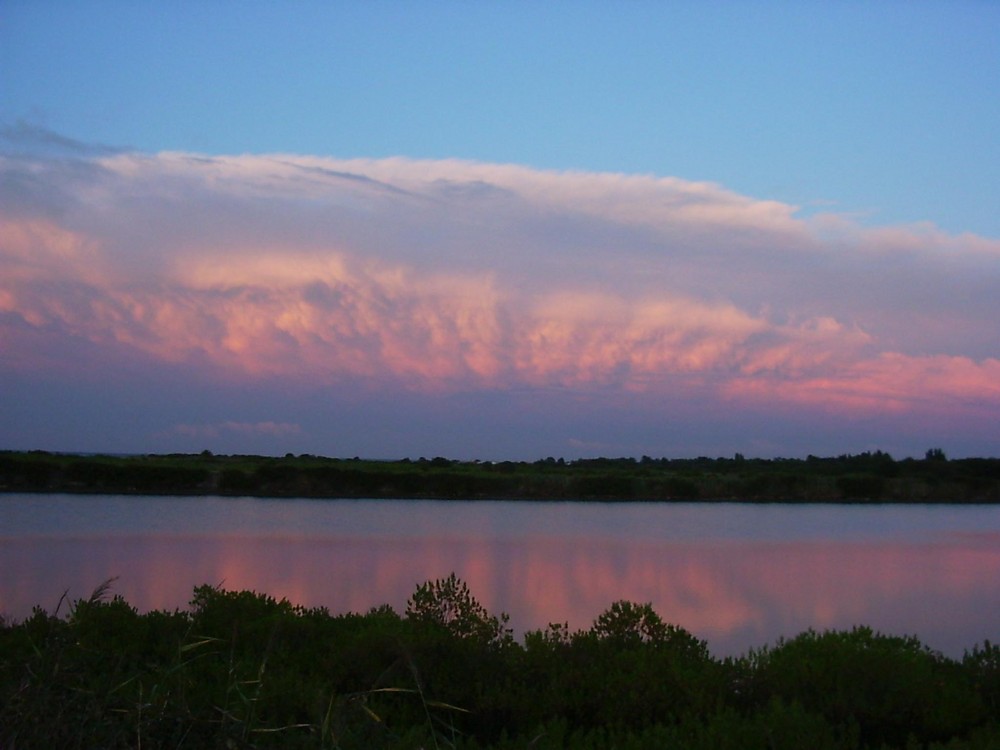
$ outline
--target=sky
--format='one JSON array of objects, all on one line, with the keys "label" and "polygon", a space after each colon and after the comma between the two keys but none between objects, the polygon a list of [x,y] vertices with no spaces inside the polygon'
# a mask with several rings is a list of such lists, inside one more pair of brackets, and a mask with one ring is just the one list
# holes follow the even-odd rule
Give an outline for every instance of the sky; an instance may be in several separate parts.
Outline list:
[{"label": "sky", "polygon": [[806,456],[884,450],[901,459],[938,446],[950,456],[1000,456],[1000,7],[993,2],[429,3],[7,2],[0,4],[0,449],[106,452],[306,453],[373,458],[525,459],[600,456]]}]

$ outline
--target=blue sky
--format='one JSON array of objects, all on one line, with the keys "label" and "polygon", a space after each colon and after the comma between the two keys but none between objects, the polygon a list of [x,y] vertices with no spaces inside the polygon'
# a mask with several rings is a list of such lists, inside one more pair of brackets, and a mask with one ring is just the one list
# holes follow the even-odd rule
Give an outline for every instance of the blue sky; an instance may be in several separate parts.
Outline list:
[{"label": "blue sky", "polygon": [[0,114],[7,123],[23,119],[80,140],[151,151],[178,150],[212,153],[285,152],[348,157],[459,158],[546,168],[668,175],[720,183],[736,191],[801,207],[863,214],[872,223],[930,221],[949,231],[1000,235],[996,198],[1000,184],[1000,5],[989,2],[460,3],[456,2],[275,3],[13,2],[0,11]]},{"label": "blue sky", "polygon": [[894,3],[408,3],[8,2],[0,6],[0,448],[132,451],[302,452],[380,457],[526,458],[593,455],[801,455],[883,450],[910,456],[939,445],[951,455],[1000,455],[1000,211],[1000,4],[986,2]]}]

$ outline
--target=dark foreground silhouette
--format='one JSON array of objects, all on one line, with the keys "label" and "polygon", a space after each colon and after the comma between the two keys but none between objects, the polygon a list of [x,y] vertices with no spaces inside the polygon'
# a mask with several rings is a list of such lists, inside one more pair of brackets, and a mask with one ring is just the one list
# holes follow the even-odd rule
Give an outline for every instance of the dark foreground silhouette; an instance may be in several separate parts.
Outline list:
[{"label": "dark foreground silhouette", "polygon": [[926,648],[916,638],[884,635],[865,628],[819,634],[811,631],[735,659],[715,660],[704,643],[683,629],[663,622],[649,605],[617,601],[588,630],[576,632],[554,625],[514,641],[505,616],[492,616],[474,598],[464,583],[453,576],[418,586],[402,615],[385,606],[362,614],[331,614],[324,609],[307,609],[257,593],[198,587],[188,611],[138,613],[121,598],[107,599],[107,583],[88,599],[70,603],[65,618],[37,609],[25,622],[0,624],[0,748],[537,748],[646,748],[770,750],[877,749],[981,750],[1000,747],[1000,648],[986,641],[955,661]]},{"label": "dark foreground silhouette", "polygon": [[271,497],[614,500],[631,501],[869,502],[1000,503],[1000,458],[947,459],[942,451],[932,448],[923,459],[896,460],[881,451],[828,458],[784,459],[705,458],[689,459],[546,459],[533,462],[461,462],[441,458],[393,461],[327,458],[309,455],[275,457],[190,454],[117,456],[56,454],[44,452],[0,452],[0,492],[59,492],[125,494],[239,495]]}]

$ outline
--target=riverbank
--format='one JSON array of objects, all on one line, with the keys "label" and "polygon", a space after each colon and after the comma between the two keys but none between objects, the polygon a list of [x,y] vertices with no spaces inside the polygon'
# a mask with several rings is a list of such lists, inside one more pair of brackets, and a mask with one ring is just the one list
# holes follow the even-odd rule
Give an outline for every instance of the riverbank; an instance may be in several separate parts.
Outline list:
[{"label": "riverbank", "polygon": [[706,458],[685,459],[603,458],[568,461],[550,458],[532,462],[453,461],[442,457],[380,461],[289,454],[283,457],[202,454],[181,454],[116,456],[0,451],[0,492],[33,492],[200,495],[324,498],[430,498],[464,500],[491,499],[633,501],[734,501],[761,502],[1000,503],[1000,458],[947,459],[941,451],[928,451],[926,458],[897,460],[882,452],[824,458],[788,459]]}]

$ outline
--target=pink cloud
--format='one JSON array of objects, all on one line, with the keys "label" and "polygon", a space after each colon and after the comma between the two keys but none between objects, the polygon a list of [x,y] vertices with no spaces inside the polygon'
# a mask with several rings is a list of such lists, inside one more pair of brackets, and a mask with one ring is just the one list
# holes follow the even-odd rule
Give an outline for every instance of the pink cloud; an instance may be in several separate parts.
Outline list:
[{"label": "pink cloud", "polygon": [[117,155],[97,160],[102,178],[66,187],[37,163],[35,178],[69,194],[59,211],[40,204],[32,214],[0,214],[0,341],[5,348],[3,366],[23,371],[58,369],[59,342],[78,341],[196,370],[213,379],[275,379],[333,385],[349,380],[412,393],[542,388],[613,391],[631,398],[675,392],[681,379],[693,395],[721,404],[793,404],[850,414],[1000,410],[1000,358],[994,326],[999,318],[1000,242],[968,235],[952,236],[930,226],[866,228],[841,215],[797,219],[795,207],[741,196],[716,185],[647,176],[544,172],[523,167],[450,161],[340,160],[285,156],[194,158],[186,154]]},{"label": "pink cloud", "polygon": [[[334,380],[340,375],[392,377],[415,387],[438,387],[448,382],[479,386],[620,384],[636,388],[669,374],[725,371],[802,370],[833,357],[835,351],[854,350],[866,337],[828,320],[779,326],[730,305],[686,299],[628,300],[616,295],[562,291],[536,296],[533,306],[524,310],[486,278],[434,276],[403,268],[368,272],[318,270],[301,278],[259,276],[251,283],[245,267],[234,268],[234,283],[198,284],[139,289],[77,285],[71,294],[51,295],[51,286],[24,284],[6,294],[5,307],[36,327],[55,327],[92,341],[122,343],[170,363],[204,358],[218,367],[255,375],[307,377]],[[769,336],[767,343],[754,343],[761,333]]]},{"label": "pink cloud", "polygon": [[739,400],[803,404],[833,411],[880,412],[900,413],[914,411],[949,414],[965,412],[979,413],[984,408],[991,409],[1000,403],[1000,359],[989,359],[977,362],[969,358],[939,355],[928,357],[910,357],[894,353],[883,353],[872,359],[855,362],[846,367],[833,369],[825,374],[816,373],[800,379],[761,378],[733,379],[726,388],[727,395]]}]

